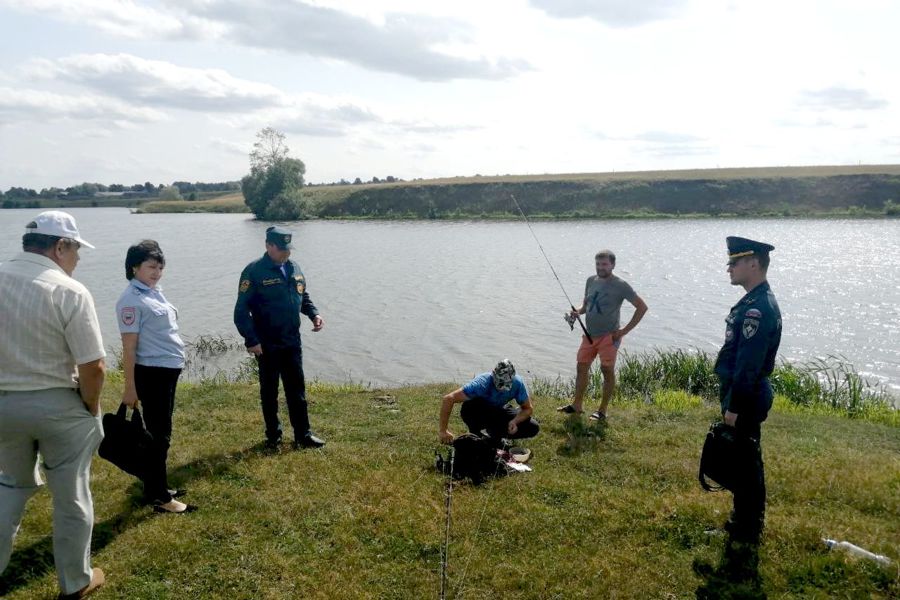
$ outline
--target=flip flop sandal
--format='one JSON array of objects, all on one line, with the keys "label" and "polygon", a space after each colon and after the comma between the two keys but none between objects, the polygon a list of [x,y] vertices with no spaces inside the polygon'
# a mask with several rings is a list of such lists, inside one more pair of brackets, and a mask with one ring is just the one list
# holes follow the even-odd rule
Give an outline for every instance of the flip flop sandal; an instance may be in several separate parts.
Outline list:
[{"label": "flip flop sandal", "polygon": [[598,410],[591,414],[589,418],[592,420],[596,421],[605,422],[607,418],[606,415]]},{"label": "flip flop sandal", "polygon": [[557,411],[567,414],[579,414],[583,412],[575,409],[575,408],[572,404],[568,404],[557,408]]}]

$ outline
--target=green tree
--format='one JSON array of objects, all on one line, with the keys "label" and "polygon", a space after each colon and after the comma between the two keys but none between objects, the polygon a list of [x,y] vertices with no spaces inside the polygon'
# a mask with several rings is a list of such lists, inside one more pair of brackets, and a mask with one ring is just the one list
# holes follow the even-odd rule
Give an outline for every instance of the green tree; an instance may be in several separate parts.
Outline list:
[{"label": "green tree", "polygon": [[896,203],[891,200],[884,201],[884,211],[885,215],[890,216],[900,216],[900,203]]},{"label": "green tree", "polygon": [[273,199],[267,208],[266,213],[266,219],[282,221],[295,220],[307,218],[307,207],[306,203],[300,196],[299,190],[291,194],[282,194]]},{"label": "green tree", "polygon": [[[289,157],[289,149],[286,144],[284,134],[268,126],[257,133],[257,139],[250,154],[250,173],[241,179],[241,188],[246,204],[258,219],[275,220],[290,220],[282,215],[298,213],[293,219],[301,218],[303,209],[289,210],[291,203],[299,207],[299,191],[304,183],[305,165],[301,160]],[[277,205],[273,204],[276,199],[280,199]],[[273,205],[270,215],[269,206]]]},{"label": "green tree", "polygon": [[161,189],[158,196],[160,200],[182,200],[182,196],[178,187],[174,185],[170,185],[172,186],[167,186]]}]

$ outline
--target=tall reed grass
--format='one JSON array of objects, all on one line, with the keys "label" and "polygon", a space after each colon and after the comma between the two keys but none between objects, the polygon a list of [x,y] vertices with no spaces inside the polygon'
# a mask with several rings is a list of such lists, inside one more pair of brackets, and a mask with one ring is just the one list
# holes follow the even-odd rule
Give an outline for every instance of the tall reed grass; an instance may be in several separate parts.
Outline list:
[{"label": "tall reed grass", "polygon": [[[877,411],[898,411],[900,403],[883,385],[871,382],[861,375],[845,357],[830,355],[803,363],[783,362],[777,365],[770,379],[774,392],[796,406],[824,409],[853,417]],[[651,403],[658,392],[681,391],[714,402],[718,400],[719,382],[713,370],[715,356],[697,349],[657,349],[651,352],[631,354],[623,351],[617,366],[617,397]],[[239,339],[226,336],[202,335],[186,343],[186,363],[183,378],[199,383],[214,384],[233,382],[253,382],[258,380],[258,365],[252,357],[244,355],[244,345]],[[536,378],[530,386],[536,396],[567,400],[575,395],[575,378],[557,378]],[[599,397],[602,387],[603,376],[598,366],[591,370],[587,396]],[[348,381],[348,389],[373,389],[370,383]],[[112,349],[110,355],[121,370],[121,349]],[[309,381],[310,386],[323,382]]]},{"label": "tall reed grass", "polygon": [[[770,379],[774,392],[784,397],[793,405],[827,409],[852,417],[873,411],[897,410],[897,399],[879,383],[873,383],[862,376],[846,358],[837,355],[802,363],[783,362],[776,367]],[[701,397],[710,402],[718,400],[719,382],[713,370],[715,358],[704,351],[678,349],[670,350],[658,349],[652,352],[633,354],[623,353],[618,362],[617,375],[617,394],[621,397],[652,402],[655,393],[667,390],[681,391]],[[538,379],[531,385],[536,395],[561,399],[570,398],[574,395],[574,377],[568,380],[558,377],[554,379]],[[602,375],[599,368],[593,368],[587,394],[598,397],[602,388]]]}]

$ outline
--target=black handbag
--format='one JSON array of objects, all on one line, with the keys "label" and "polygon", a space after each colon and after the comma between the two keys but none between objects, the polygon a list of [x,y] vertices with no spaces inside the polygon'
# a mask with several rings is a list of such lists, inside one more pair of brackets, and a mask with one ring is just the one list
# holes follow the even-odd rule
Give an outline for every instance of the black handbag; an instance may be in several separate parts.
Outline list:
[{"label": "black handbag", "polygon": [[127,473],[143,479],[148,467],[153,447],[153,436],[146,429],[139,409],[135,408],[132,412],[131,419],[127,419],[127,407],[122,403],[116,413],[106,413],[102,420],[104,431],[104,437],[99,447],[98,454]]},{"label": "black handbag", "polygon": [[[734,491],[739,471],[735,466],[740,457],[740,443],[735,428],[720,422],[714,422],[710,427],[704,443],[700,460],[699,473],[699,482],[705,491],[719,491],[723,489]],[[717,486],[711,484],[707,478],[713,481]]]}]

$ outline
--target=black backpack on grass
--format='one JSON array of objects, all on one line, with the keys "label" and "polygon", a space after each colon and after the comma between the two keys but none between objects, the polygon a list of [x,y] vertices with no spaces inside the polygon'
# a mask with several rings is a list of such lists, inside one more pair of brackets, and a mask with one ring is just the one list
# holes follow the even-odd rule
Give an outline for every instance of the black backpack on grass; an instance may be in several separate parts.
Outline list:
[{"label": "black backpack on grass", "polygon": [[497,454],[497,450],[493,440],[488,437],[484,437],[471,433],[466,433],[453,440],[452,462],[450,456],[437,455],[435,465],[439,472],[452,475],[455,479],[469,479],[476,485],[481,483],[489,477],[506,474],[505,466]]}]

